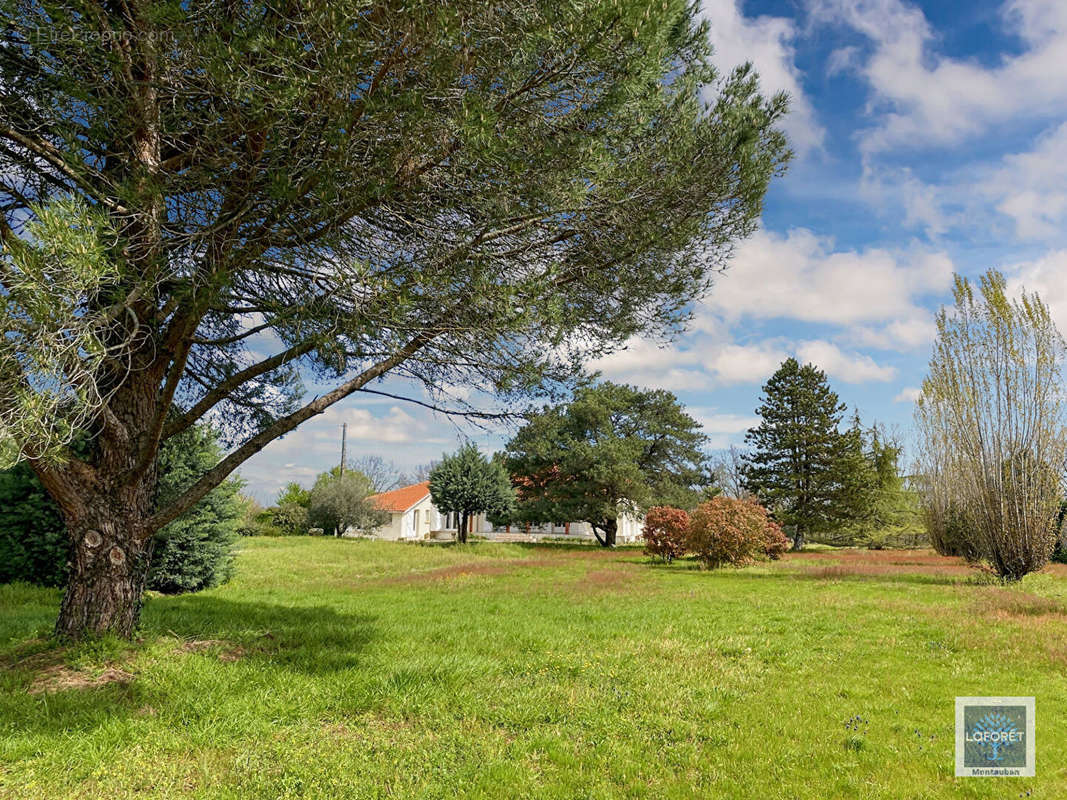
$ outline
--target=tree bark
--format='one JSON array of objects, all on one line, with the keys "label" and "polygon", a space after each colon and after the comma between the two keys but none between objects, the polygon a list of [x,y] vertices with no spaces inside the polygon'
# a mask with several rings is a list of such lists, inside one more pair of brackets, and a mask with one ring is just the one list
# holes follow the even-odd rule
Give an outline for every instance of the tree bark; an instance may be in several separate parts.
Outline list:
[{"label": "tree bark", "polygon": [[459,515],[457,537],[458,542],[463,544],[467,543],[468,538],[468,534],[467,530],[469,518],[467,512],[461,511]]},{"label": "tree bark", "polygon": [[795,526],[793,533],[793,540],[792,551],[800,551],[803,549],[805,542],[805,537],[803,529],[799,526]]},{"label": "tree bark", "polygon": [[[592,524],[594,535],[601,546],[606,548],[610,547],[612,548],[616,546],[617,532],[617,519],[604,520],[601,525]],[[602,538],[597,530],[603,527],[604,535]]]},{"label": "tree bark", "polygon": [[152,556],[153,538],[129,534],[138,529],[147,513],[135,514],[114,507],[103,498],[96,498],[95,502],[90,503],[83,518],[68,528],[72,543],[72,556],[68,581],[55,631],[58,637],[66,639],[80,639],[87,635],[113,634],[129,639],[138,626],[144,589]]},{"label": "tree bark", "polygon": [[94,635],[111,634],[130,639],[138,626],[144,589],[152,556],[154,527],[149,524],[156,498],[157,466],[155,449],[143,467],[139,464],[150,433],[144,428],[154,418],[159,401],[158,376],[145,369],[134,374],[117,390],[89,446],[92,454],[86,462],[72,457],[67,464],[52,466],[30,462],[42,483],[59,505],[72,547],[68,581],[55,629],[56,637],[75,640]]}]

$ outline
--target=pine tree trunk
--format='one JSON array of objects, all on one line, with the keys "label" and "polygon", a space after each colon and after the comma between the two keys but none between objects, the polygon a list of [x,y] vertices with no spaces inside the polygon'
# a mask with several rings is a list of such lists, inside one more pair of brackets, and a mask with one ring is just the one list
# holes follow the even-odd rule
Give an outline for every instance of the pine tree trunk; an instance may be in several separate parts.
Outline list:
[{"label": "pine tree trunk", "polygon": [[792,551],[800,551],[803,549],[805,542],[805,537],[803,529],[799,526],[795,526],[793,533],[793,540]]},{"label": "pine tree trunk", "polygon": [[614,548],[616,545],[616,541],[618,524],[616,519],[606,520],[605,529],[605,546]]},{"label": "pine tree trunk", "polygon": [[[617,520],[612,519],[610,520],[605,520],[601,526],[592,525],[594,535],[598,542],[603,547],[615,547],[616,543],[617,527]],[[602,528],[604,532],[603,538],[598,532],[598,528]]]},{"label": "pine tree trunk", "polygon": [[68,581],[55,631],[58,637],[77,640],[89,635],[112,634],[125,638],[132,636],[139,622],[143,593],[151,560],[154,539],[131,536],[130,531],[137,530],[144,517],[121,512],[103,498],[96,498],[83,518],[68,528],[72,543],[72,556]]},{"label": "pine tree trunk", "polygon": [[130,639],[139,622],[143,593],[152,557],[153,537],[147,523],[154,511],[157,484],[157,466],[155,456],[142,463],[139,446],[159,405],[158,386],[153,376],[140,372],[139,379],[131,378],[112,399],[112,411],[92,442],[91,462],[71,462],[54,468],[31,463],[43,484],[59,505],[72,545],[70,572],[55,631],[58,637],[75,640],[108,633]]}]

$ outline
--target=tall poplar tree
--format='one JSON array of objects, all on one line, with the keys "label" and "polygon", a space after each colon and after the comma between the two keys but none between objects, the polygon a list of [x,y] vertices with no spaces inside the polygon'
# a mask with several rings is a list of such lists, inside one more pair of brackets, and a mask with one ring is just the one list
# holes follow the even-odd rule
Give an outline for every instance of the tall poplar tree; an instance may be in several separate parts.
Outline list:
[{"label": "tall poplar tree", "polygon": [[794,549],[798,551],[812,534],[827,531],[860,518],[866,511],[873,485],[870,463],[864,458],[862,433],[855,425],[843,433],[840,428],[846,407],[829,385],[825,373],[810,364],[802,366],[793,358],[788,358],[764,386],[761,404],[757,410],[762,422],[747,432],[746,443],[751,449],[746,470],[746,486],[773,512],[777,520],[791,531]]},{"label": "tall poplar tree", "polygon": [[916,411],[923,476],[923,505],[932,540],[942,549],[951,548],[986,559],[1000,577],[1014,581],[1046,564],[1055,546],[1067,453],[1067,345],[1048,307],[1035,292],[1009,297],[1005,275],[991,269],[974,284],[960,276],[955,277],[953,309],[942,308],[937,317],[937,338]]}]

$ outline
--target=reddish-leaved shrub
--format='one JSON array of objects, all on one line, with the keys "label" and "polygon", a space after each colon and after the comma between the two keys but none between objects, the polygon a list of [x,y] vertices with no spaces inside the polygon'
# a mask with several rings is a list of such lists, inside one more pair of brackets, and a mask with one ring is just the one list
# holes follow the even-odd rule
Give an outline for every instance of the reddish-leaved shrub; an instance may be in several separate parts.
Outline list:
[{"label": "reddish-leaved shrub", "polygon": [[768,512],[754,499],[736,499],[719,496],[702,504],[691,514],[686,547],[706,567],[713,568],[727,564],[741,566],[763,558],[776,558],[788,548],[789,544],[780,527],[770,519]]},{"label": "reddish-leaved shrub", "polygon": [[689,514],[684,510],[667,506],[657,506],[649,509],[646,515],[643,533],[645,544],[645,553],[651,556],[660,558],[668,563],[675,559],[685,554],[689,523]]},{"label": "reddish-leaved shrub", "polygon": [[[770,519],[768,514],[765,532],[766,539],[765,550],[766,556],[772,560],[778,560],[782,554],[790,550],[792,546],[791,542],[786,536],[778,523]],[[766,516],[768,513],[762,506],[758,506]]]}]

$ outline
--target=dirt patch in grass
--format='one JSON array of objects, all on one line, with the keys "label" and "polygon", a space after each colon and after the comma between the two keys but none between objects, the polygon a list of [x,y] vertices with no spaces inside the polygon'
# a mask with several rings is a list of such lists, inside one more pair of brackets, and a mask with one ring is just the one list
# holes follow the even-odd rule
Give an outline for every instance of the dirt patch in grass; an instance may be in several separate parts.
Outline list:
[{"label": "dirt patch in grass", "polygon": [[407,575],[389,577],[380,581],[380,585],[398,585],[439,581],[476,576],[492,576],[506,574],[514,571],[516,566],[530,563],[531,559],[515,559],[511,560],[477,563],[460,564],[412,573]]},{"label": "dirt patch in grass", "polygon": [[[942,556],[931,550],[885,550],[842,549],[829,551],[806,551],[785,553],[780,563],[816,577],[830,578],[854,576],[881,576],[897,574],[913,574],[943,576],[963,576],[979,574],[980,570],[962,558]],[[1067,564],[1050,563],[1041,572],[1067,578]]]},{"label": "dirt patch in grass", "polygon": [[612,568],[605,568],[589,570],[585,575],[574,581],[559,585],[559,589],[570,594],[609,593],[614,592],[631,591],[635,589],[635,577],[632,571],[618,565]]},{"label": "dirt patch in grass", "polygon": [[801,575],[819,580],[830,580],[857,577],[887,577],[907,575],[916,575],[963,580],[975,571],[968,566],[948,565],[939,566],[917,565],[863,564],[848,564],[823,567],[813,566],[802,567],[799,571]]},{"label": "dirt patch in grass", "polygon": [[1062,603],[1054,599],[1024,592],[990,587],[974,592],[972,606],[974,611],[979,614],[996,618],[1045,618],[1054,617],[1067,620],[1067,612]]},{"label": "dirt patch in grass", "polygon": [[484,576],[494,576],[510,574],[523,569],[557,566],[575,558],[590,558],[588,554],[565,551],[548,557],[503,559],[497,559],[459,564],[385,578],[378,582],[382,585],[397,585],[441,581],[460,578]]},{"label": "dirt patch in grass", "polygon": [[127,685],[133,681],[135,676],[127,671],[114,667],[109,667],[98,673],[92,673],[71,668],[61,664],[48,667],[39,673],[28,690],[29,694],[51,693],[73,689],[78,690],[102,687],[111,684]]},{"label": "dirt patch in grass", "polygon": [[812,578],[829,580],[854,577],[883,577],[910,574],[946,578],[965,578],[974,573],[975,569],[963,559],[941,556],[930,550],[848,550],[790,553],[784,555],[780,563],[786,566],[791,566],[801,574]]},{"label": "dirt patch in grass", "polygon": [[964,579],[976,573],[976,569],[961,558],[942,556],[931,550],[882,550],[840,549],[842,550],[787,553],[782,558],[781,563],[804,576],[816,579],[829,580],[856,577],[887,577],[907,575],[916,575],[938,578]]},{"label": "dirt patch in grass", "polygon": [[234,645],[228,641],[213,639],[197,640],[185,641],[177,648],[180,653],[207,653],[218,650],[218,660],[225,662],[234,662],[243,658],[247,653],[241,645]]}]

